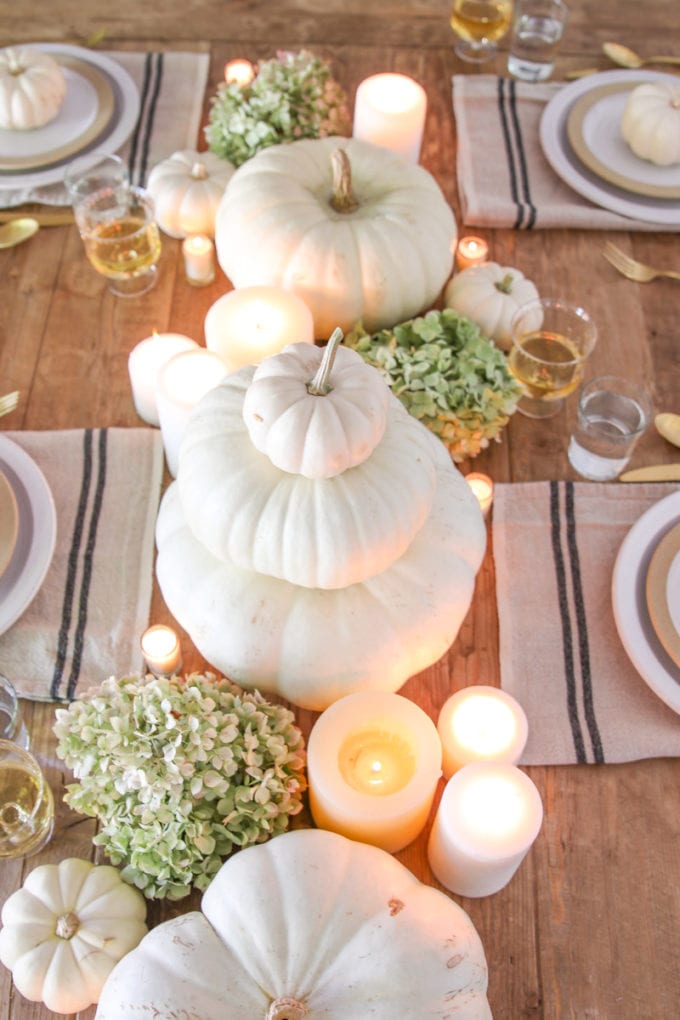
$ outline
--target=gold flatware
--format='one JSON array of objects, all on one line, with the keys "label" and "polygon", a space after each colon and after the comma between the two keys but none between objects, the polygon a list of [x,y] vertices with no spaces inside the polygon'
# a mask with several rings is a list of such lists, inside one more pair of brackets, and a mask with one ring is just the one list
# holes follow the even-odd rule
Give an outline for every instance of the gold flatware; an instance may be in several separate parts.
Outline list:
[{"label": "gold flatware", "polygon": [[675,446],[680,447],[680,414],[666,412],[656,415],[655,420],[655,426],[658,432],[662,437]]},{"label": "gold flatware", "polygon": [[641,283],[647,283],[659,277],[664,277],[680,281],[680,272],[652,267],[630,257],[610,242],[606,242],[602,254],[613,267],[628,279]]},{"label": "gold flatware", "polygon": [[649,482],[680,481],[680,463],[647,466],[626,471],[620,475],[618,480],[622,482]]},{"label": "gold flatware", "polygon": [[604,53],[612,62],[622,67],[632,69],[637,69],[645,65],[654,63],[661,64],[680,65],[680,56],[658,56],[642,57],[626,46],[612,42],[605,42],[602,47]]},{"label": "gold flatware", "polygon": [[31,217],[20,217],[12,219],[0,228],[0,249],[12,247],[32,237],[39,230],[39,224],[35,218]]},{"label": "gold flatware", "polygon": [[601,72],[601,68],[587,68],[583,69],[575,69],[566,72],[564,76],[566,80],[575,80]]},{"label": "gold flatware", "polygon": [[42,209],[38,210],[28,209],[14,209],[0,210],[0,223],[9,223],[17,219],[20,213],[22,217],[27,216],[36,221],[40,227],[55,226],[69,224],[74,222],[73,210],[69,208],[57,208],[55,209]]},{"label": "gold flatware", "polygon": [[0,417],[12,412],[17,406],[20,394],[19,391],[13,391],[0,398]]}]

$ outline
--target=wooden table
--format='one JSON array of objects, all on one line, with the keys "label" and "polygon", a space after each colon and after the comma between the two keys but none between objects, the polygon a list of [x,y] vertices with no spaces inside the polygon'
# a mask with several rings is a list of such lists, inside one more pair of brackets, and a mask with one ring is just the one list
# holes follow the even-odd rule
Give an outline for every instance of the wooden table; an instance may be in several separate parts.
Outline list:
[{"label": "wooden table", "polygon": [[[491,1007],[497,1020],[527,1017],[669,1020],[680,1015],[680,763],[674,760],[652,760],[622,765],[530,768],[545,803],[545,823],[535,846],[508,888],[491,898],[461,901],[479,931],[488,957]],[[423,82],[430,101],[421,163],[434,174],[459,215],[455,176],[456,137],[450,99],[451,73],[469,71],[454,58],[444,0],[280,0],[205,0],[152,6],[129,0],[111,5],[100,0],[15,4],[0,0],[3,43],[43,40],[81,43],[103,29],[103,49],[210,49],[210,96],[220,78],[227,58],[267,58],[278,49],[306,46],[332,61],[335,74],[352,96],[360,79],[388,68],[408,73]],[[0,390],[21,389],[20,409],[2,421],[3,429],[30,429],[140,425],[132,404],[126,368],[129,349],[154,328],[198,336],[206,309],[229,286],[222,275],[201,291],[184,281],[179,243],[165,239],[159,285],[142,301],[115,300],[88,265],[74,226],[43,229],[31,242],[0,254]],[[494,261],[518,267],[546,291],[559,279],[560,291],[593,311],[601,332],[591,366],[593,375],[622,367],[648,384],[657,410],[680,410],[680,359],[677,352],[680,288],[670,280],[644,286],[624,282],[603,260],[599,251],[609,235],[594,232],[485,230]],[[602,0],[597,4],[573,0],[570,24],[557,68],[557,77],[570,67],[608,66],[599,47],[607,38],[625,42],[648,54],[668,52],[680,30],[678,0]],[[434,717],[451,690],[478,682],[499,684],[498,642],[491,549],[478,578],[473,606],[455,644],[441,661],[402,689]],[[473,466],[503,481],[575,478],[566,458],[566,441],[574,416],[574,399],[557,418],[540,424],[515,415],[501,442],[478,458]],[[59,805],[55,838],[37,858],[1,865],[0,902],[19,885],[28,869],[72,855],[91,857],[93,825]],[[51,704],[30,704],[25,706],[34,746],[45,765],[58,800],[67,776],[54,755]],[[618,233],[610,238],[648,262],[680,265],[676,235]],[[0,1020],[50,1017],[48,1010],[25,1001],[13,990],[7,970],[0,971]],[[633,464],[673,461],[674,450],[650,429],[637,448]],[[397,856],[423,881],[436,885],[426,862],[426,834]],[[156,589],[151,610],[154,622],[171,619]],[[184,635],[186,668],[205,666]],[[149,917],[155,924],[172,909],[153,903]],[[313,717],[303,711],[298,717],[307,732]],[[503,71],[504,54],[492,69]]]}]

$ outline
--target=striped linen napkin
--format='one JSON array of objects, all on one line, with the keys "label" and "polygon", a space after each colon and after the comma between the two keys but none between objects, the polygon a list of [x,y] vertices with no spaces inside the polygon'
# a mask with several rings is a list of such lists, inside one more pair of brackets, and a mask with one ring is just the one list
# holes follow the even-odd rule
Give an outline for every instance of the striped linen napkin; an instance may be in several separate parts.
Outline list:
[{"label": "striped linen napkin", "polygon": [[679,228],[647,223],[606,210],[583,198],[565,184],[552,169],[543,153],[539,137],[539,124],[545,105],[564,83],[526,83],[491,75],[454,75],[453,80],[453,103],[457,136],[457,181],[464,222],[470,225],[519,229],[565,228],[677,232]]},{"label": "striped linen napkin", "polygon": [[109,676],[139,672],[143,666],[139,643],[149,617],[153,575],[154,532],[163,470],[163,447],[158,429],[109,429],[3,433],[33,458],[45,476],[56,504],[57,536],[55,552],[44,583],[23,615],[0,639],[0,671],[10,678],[23,698],[47,701],[68,701]]},{"label": "striped linen napkin", "polygon": [[[129,164],[130,178],[133,184],[144,185],[150,170],[156,163],[180,149],[196,149],[209,68],[209,53],[165,52],[141,53],[117,51],[105,54],[117,61],[131,76],[140,91],[140,114],[129,140],[120,148],[119,153]],[[0,206],[11,207],[27,202],[35,202],[50,205],[70,205],[69,198],[62,183],[38,187],[21,188],[14,191],[0,189]]]},{"label": "striped linen napkin", "polygon": [[529,738],[521,764],[532,765],[621,762],[655,757],[680,756],[680,717],[654,694],[632,665],[619,638],[612,609],[611,584],[616,555],[629,529],[650,506],[678,488],[673,485],[544,482],[496,486],[493,510],[493,544],[500,637],[501,687],[517,699],[529,718]]}]

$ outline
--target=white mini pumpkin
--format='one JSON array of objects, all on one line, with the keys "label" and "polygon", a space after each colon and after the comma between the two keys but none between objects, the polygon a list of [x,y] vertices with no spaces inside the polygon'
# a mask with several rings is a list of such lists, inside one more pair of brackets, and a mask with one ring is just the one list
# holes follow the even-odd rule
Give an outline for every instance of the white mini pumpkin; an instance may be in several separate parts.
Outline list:
[{"label": "white mini pumpkin", "polygon": [[624,139],[637,156],[660,166],[680,164],[680,84],[656,81],[638,85],[631,91],[625,105],[621,123],[621,131]]},{"label": "white mini pumpkin", "polygon": [[420,883],[403,865],[384,851],[323,830],[297,830],[236,854],[224,864],[202,898],[201,909],[157,926],[116,968],[105,986],[96,1014],[97,1020],[130,1020],[134,1017],[195,1017],[204,1020],[387,1020],[432,1020],[455,1016],[459,1020],[491,1020],[486,992],[487,970],[482,945],[468,915],[441,891]]},{"label": "white mini pumpkin", "polygon": [[10,47],[0,51],[0,128],[7,130],[28,130],[41,127],[54,119],[60,110],[66,94],[66,81],[61,67],[53,57],[33,47]]},{"label": "white mini pumpkin", "polygon": [[473,320],[487,336],[494,340],[501,349],[509,351],[511,344],[511,324],[514,314],[521,305],[538,298],[538,291],[534,283],[525,277],[519,270],[509,267],[503,267],[493,261],[481,265],[468,267],[453,276],[445,289],[445,306],[451,308]]},{"label": "white mini pumpkin", "polygon": [[457,231],[453,214],[434,178],[423,167],[408,164],[392,151],[357,139],[326,138],[304,140],[265,149],[241,166],[232,177],[217,214],[216,243],[219,262],[234,286],[272,285],[296,292],[313,311],[316,338],[326,338],[338,326],[346,332],[360,320],[369,331],[402,322],[434,304],[450,273]]},{"label": "white mini pumpkin", "polygon": [[137,945],[147,931],[145,922],[146,904],[142,893],[123,882],[117,869],[107,865],[97,866],[86,860],[71,857],[55,865],[41,865],[29,873],[22,887],[7,899],[2,909],[2,928],[0,932],[0,961],[12,971],[14,983],[21,994],[31,1001],[41,1001],[52,1011],[65,1014],[76,1013],[97,1002],[104,983],[117,961]]},{"label": "white mini pumpkin", "polygon": [[155,202],[156,218],[162,230],[171,237],[182,238],[194,234],[203,234],[214,237],[216,213],[228,182],[234,172],[234,166],[210,152],[198,152],[191,150],[180,150],[154,166],[149,175],[147,187]]}]

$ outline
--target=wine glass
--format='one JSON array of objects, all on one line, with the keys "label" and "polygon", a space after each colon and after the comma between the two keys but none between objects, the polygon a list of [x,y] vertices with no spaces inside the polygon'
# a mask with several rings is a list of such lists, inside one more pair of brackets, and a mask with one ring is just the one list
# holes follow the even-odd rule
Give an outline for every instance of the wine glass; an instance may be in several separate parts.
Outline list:
[{"label": "wine glass", "polygon": [[450,15],[450,24],[457,37],[455,52],[462,59],[469,62],[480,63],[492,58],[497,50],[497,41],[507,34],[511,22],[513,9],[513,0],[453,0]]},{"label": "wine glass", "polygon": [[28,856],[38,852],[50,838],[54,821],[54,802],[52,792],[38,762],[33,755],[11,741],[0,740],[0,859]]}]

